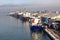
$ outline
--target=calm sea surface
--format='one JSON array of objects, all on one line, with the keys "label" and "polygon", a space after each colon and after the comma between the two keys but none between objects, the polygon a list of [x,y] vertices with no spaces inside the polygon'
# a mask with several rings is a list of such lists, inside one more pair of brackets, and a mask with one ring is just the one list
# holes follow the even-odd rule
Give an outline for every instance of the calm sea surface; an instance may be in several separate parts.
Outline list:
[{"label": "calm sea surface", "polygon": [[48,36],[44,33],[39,33],[35,32],[35,33],[30,31],[29,24],[29,22],[24,22],[19,19],[17,19],[13,17],[4,15],[0,15],[0,40],[50,40]]}]

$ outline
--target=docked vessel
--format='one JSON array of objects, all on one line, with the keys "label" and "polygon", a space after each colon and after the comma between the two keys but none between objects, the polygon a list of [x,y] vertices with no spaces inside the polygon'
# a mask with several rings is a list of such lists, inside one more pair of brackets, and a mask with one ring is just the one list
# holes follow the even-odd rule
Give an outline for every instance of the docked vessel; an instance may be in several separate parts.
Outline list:
[{"label": "docked vessel", "polygon": [[13,17],[21,19],[23,21],[29,21],[30,17],[30,13],[26,12],[25,13],[23,12],[19,13],[21,12],[12,12],[11,11],[10,16],[14,16]]},{"label": "docked vessel", "polygon": [[31,14],[32,13],[26,12],[24,14],[23,12],[23,17],[28,21],[29,21]]},{"label": "docked vessel", "polygon": [[30,20],[30,27],[31,31],[42,31],[42,26],[40,18],[34,18]]},{"label": "docked vessel", "polygon": [[17,12],[13,12],[9,13],[9,15],[15,17],[15,18],[19,18],[19,13]]}]

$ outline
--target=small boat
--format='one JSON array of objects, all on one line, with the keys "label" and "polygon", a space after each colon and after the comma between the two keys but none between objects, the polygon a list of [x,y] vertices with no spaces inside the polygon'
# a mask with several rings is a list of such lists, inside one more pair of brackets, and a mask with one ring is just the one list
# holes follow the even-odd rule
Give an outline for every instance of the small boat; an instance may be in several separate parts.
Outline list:
[{"label": "small boat", "polygon": [[32,19],[31,19],[30,23],[30,27],[31,31],[40,31],[41,33],[42,29],[42,26],[40,22],[41,22],[40,19],[36,18]]}]

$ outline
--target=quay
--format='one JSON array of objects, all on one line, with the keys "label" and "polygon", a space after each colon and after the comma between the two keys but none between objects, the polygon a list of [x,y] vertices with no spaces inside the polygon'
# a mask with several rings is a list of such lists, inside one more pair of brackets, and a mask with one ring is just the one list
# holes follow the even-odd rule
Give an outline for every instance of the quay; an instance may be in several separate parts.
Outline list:
[{"label": "quay", "polygon": [[[27,19],[28,18],[28,20],[32,24],[31,19],[34,19],[35,20],[35,18],[37,18],[38,17],[38,19],[43,19],[41,17],[45,17],[43,21],[41,21],[41,23],[45,23],[45,21],[46,21],[47,25],[49,25],[51,27],[52,23],[49,24],[47,20],[48,20],[48,18],[54,19],[55,21],[57,19],[60,20],[60,14],[54,14],[54,13],[52,14],[51,13],[43,13],[41,14],[42,13],[38,14],[38,13],[36,13],[34,14],[34,13],[33,14],[27,12],[27,13],[21,13],[19,14],[19,18],[22,17],[24,21],[24,18]],[[49,36],[53,40],[60,40],[60,33],[55,30],[54,29],[58,27],[55,27],[54,25],[53,29],[50,28],[45,28],[45,29],[43,29]],[[59,27],[58,29],[60,30],[59,28],[60,28],[59,26],[57,25]],[[25,17],[23,18],[23,17]],[[13,14],[14,15],[14,14]],[[22,15],[22,16],[21,16]],[[46,20],[45,20],[46,19]],[[38,20],[39,21],[39,20]],[[50,20],[51,21],[51,20]],[[43,21],[44,21],[44,22]],[[59,24],[60,24],[60,23]],[[35,25],[36,26],[36,25]],[[43,25],[42,25],[43,26]],[[33,26],[32,27],[33,27]],[[48,27],[48,26],[47,26]],[[55,27],[55,28],[54,28]]]},{"label": "quay", "polygon": [[44,29],[44,30],[48,36],[49,36],[51,40],[60,40],[59,35],[58,36],[55,32],[54,34],[54,31],[48,28],[46,29]]}]

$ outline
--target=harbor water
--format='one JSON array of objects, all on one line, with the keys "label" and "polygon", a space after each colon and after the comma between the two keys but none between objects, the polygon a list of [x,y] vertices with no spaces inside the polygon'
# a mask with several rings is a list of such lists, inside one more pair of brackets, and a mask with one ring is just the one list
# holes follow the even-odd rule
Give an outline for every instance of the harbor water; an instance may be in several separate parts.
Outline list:
[{"label": "harbor water", "polygon": [[47,36],[48,35],[43,32],[42,33],[32,32],[30,31],[29,22],[24,22],[21,20],[10,16],[4,15],[0,15],[0,40],[49,40],[51,39]]}]

